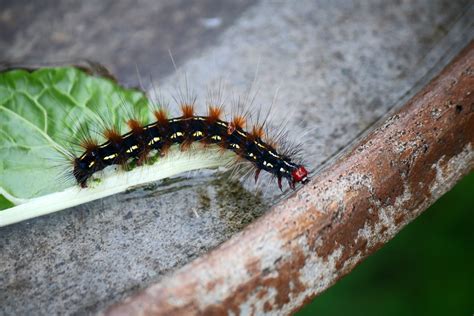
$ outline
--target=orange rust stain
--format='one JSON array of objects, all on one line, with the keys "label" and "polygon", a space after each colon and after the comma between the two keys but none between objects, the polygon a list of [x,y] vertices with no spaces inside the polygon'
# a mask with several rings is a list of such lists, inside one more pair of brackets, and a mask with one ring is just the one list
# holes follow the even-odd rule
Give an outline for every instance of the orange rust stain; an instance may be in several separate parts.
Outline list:
[{"label": "orange rust stain", "polygon": [[394,220],[395,225],[399,225],[403,222],[404,222],[407,216],[406,213],[402,212],[400,212],[396,214]]},{"label": "orange rust stain", "polygon": [[[308,218],[300,224],[304,227],[309,227],[305,232],[306,240],[307,238],[308,246],[310,251],[315,251],[317,241],[320,236],[321,229],[312,229],[311,223],[317,223],[318,226],[323,228],[330,226],[332,222],[330,216],[324,214],[314,206],[311,206],[308,210],[307,215],[308,213]],[[333,202],[331,206],[337,208],[337,203]]]},{"label": "orange rust stain", "polygon": [[270,276],[262,272],[261,261],[257,258],[249,258],[246,267],[247,271],[252,276],[247,283],[241,284],[233,294],[218,305],[211,305],[201,312],[204,314],[221,313],[227,314],[230,311],[236,314],[240,314],[240,305],[244,304],[254,295],[258,300],[266,299],[270,288],[276,289],[276,296],[274,302],[267,301],[263,302],[264,310],[268,312],[281,309],[284,305],[289,303],[291,296],[295,296],[307,289],[299,280],[296,276],[305,265],[306,257],[303,251],[298,248],[291,247],[292,252],[291,260],[279,260],[275,263],[278,274]]},{"label": "orange rust stain", "polygon": [[358,237],[359,231],[366,225],[373,227],[379,221],[378,212],[369,212],[370,208],[375,208],[371,201],[371,195],[367,187],[363,187],[356,191],[353,191],[345,197],[343,209],[339,210],[333,209],[332,214],[340,213],[337,219],[333,217],[332,224],[319,233],[324,242],[316,250],[317,254],[324,259],[333,253],[337,249],[344,246],[340,257],[336,263],[336,268],[341,268],[347,259],[360,252],[364,256],[367,252],[367,241]]}]

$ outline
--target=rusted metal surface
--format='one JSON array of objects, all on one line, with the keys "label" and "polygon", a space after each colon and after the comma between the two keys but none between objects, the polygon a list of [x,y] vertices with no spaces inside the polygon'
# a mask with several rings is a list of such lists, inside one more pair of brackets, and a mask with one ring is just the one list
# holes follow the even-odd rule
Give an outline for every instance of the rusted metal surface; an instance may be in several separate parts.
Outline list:
[{"label": "rusted metal surface", "polygon": [[140,293],[105,311],[108,315],[141,315],[224,314],[232,313],[245,315],[267,313],[287,314],[297,309],[349,272],[366,257],[394,237],[397,232],[429,206],[474,167],[474,43],[472,42],[436,78],[399,110],[325,171],[288,199],[278,204],[267,214],[212,252],[200,258]]}]

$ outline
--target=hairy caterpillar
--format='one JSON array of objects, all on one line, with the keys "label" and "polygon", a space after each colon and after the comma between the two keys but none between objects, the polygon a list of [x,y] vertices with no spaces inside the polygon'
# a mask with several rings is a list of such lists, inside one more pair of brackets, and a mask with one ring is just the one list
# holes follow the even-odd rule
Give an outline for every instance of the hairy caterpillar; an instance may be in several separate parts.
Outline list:
[{"label": "hairy caterpillar", "polygon": [[167,103],[161,98],[155,103],[141,90],[123,88],[108,76],[86,72],[76,67],[48,67],[40,69],[19,69],[0,72],[0,127],[1,131],[0,144],[6,148],[0,155],[4,162],[0,184],[0,197],[12,203],[1,205],[0,226],[6,225],[112,195],[143,184],[155,181],[181,173],[205,168],[230,167],[233,175],[248,175],[255,170],[255,181],[263,169],[275,178],[281,190],[282,180],[286,179],[293,190],[298,183],[305,184],[308,180],[308,172],[300,161],[298,147],[290,146],[282,129],[273,139],[266,136],[269,124],[258,120],[261,115],[249,115],[255,110],[248,108],[254,101],[247,98],[235,100],[231,110],[238,113],[229,119],[224,118],[221,90],[208,89],[207,112],[203,115],[196,115],[197,97],[187,91],[174,99],[181,108],[181,114],[173,115],[167,113]]},{"label": "hairy caterpillar", "polygon": [[150,154],[154,149],[160,156],[164,156],[172,145],[179,145],[182,150],[187,149],[192,143],[197,142],[206,145],[213,144],[224,150],[231,150],[239,157],[249,161],[255,168],[255,180],[257,180],[262,169],[277,177],[278,186],[282,190],[282,179],[285,178],[293,190],[298,182],[304,184],[308,182],[308,173],[303,165],[293,162],[291,157],[277,151],[274,146],[262,140],[264,133],[262,125],[256,125],[248,132],[244,130],[246,121],[244,116],[235,116],[229,123],[221,119],[222,111],[221,107],[209,106],[207,116],[195,116],[193,104],[183,104],[181,107],[182,115],[174,118],[168,118],[167,114],[162,108],[154,110],[153,114],[157,121],[149,124],[142,124],[138,119],[130,119],[126,122],[130,130],[122,135],[113,128],[105,128],[103,135],[106,140],[103,144],[87,136],[79,143],[84,151],[79,157],[72,156],[73,175],[80,187],[86,187],[88,179],[95,173],[111,165],[124,165],[130,160],[135,161],[137,165],[141,165],[149,159]]}]

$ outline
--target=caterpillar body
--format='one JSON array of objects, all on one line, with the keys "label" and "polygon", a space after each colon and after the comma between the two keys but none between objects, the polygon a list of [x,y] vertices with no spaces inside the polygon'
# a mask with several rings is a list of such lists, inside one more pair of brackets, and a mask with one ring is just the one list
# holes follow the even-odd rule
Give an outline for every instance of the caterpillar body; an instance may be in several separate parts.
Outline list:
[{"label": "caterpillar body", "polygon": [[130,119],[126,122],[130,130],[124,134],[120,134],[115,128],[107,128],[102,132],[106,141],[100,144],[91,138],[81,139],[80,144],[84,152],[78,157],[72,156],[73,169],[72,173],[78,184],[82,187],[87,187],[88,179],[95,173],[111,165],[125,165],[132,160],[139,166],[149,160],[151,151],[156,151],[159,156],[164,156],[172,145],[179,145],[182,150],[186,150],[191,144],[196,142],[205,145],[216,145],[223,150],[231,150],[239,157],[248,161],[255,167],[255,182],[258,178],[261,170],[267,171],[277,178],[278,186],[282,190],[282,179],[286,179],[290,187],[294,189],[297,183],[305,184],[309,181],[308,173],[304,166],[292,161],[291,157],[277,150],[275,146],[263,140],[264,131],[262,125],[255,125],[250,132],[245,131],[245,116],[236,116],[229,122],[222,120],[222,111],[221,107],[209,106],[207,115],[203,116],[194,115],[194,106],[186,104],[181,106],[182,115],[174,118],[168,118],[167,112],[160,108],[152,111],[156,121],[146,125],[135,119]]}]

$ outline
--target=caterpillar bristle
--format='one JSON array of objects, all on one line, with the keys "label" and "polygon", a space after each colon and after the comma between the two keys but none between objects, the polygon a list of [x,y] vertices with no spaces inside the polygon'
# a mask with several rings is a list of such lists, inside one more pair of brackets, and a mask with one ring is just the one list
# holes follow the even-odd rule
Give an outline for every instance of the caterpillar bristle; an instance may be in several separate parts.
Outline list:
[{"label": "caterpillar bristle", "polygon": [[127,124],[129,128],[132,132],[136,134],[144,132],[143,131],[143,126],[140,121],[139,121],[136,119],[129,119],[127,122]]},{"label": "caterpillar bristle", "polygon": [[273,139],[268,137],[269,136],[266,136],[264,141],[271,147],[275,149],[279,149],[280,146],[279,145],[277,141]]},{"label": "caterpillar bristle", "polygon": [[95,150],[99,147],[99,144],[97,140],[90,138],[88,139],[84,139],[79,143],[80,147],[84,149],[87,152],[91,152]]},{"label": "caterpillar bristle", "polygon": [[[280,190],[282,191],[282,178],[279,174],[277,177],[277,183]],[[291,184],[290,185],[291,187]]]},{"label": "caterpillar bristle", "polygon": [[193,139],[191,138],[186,138],[180,145],[180,150],[184,152],[185,151],[186,151],[190,148],[193,143]]},{"label": "caterpillar bristle", "polygon": [[258,181],[259,175],[260,175],[261,169],[258,169],[258,167],[255,171],[255,177],[254,175],[255,183],[259,182]]},{"label": "caterpillar bristle", "polygon": [[238,129],[242,130],[245,128],[246,120],[245,116],[241,115],[236,115],[238,116],[234,116],[231,122],[229,123],[227,131],[228,134],[230,135],[235,132],[234,131]]},{"label": "caterpillar bristle", "polygon": [[[218,152],[221,156],[222,155],[226,152],[227,149],[225,145],[225,142],[219,142],[221,143],[217,143],[218,148]],[[240,158],[238,155],[236,158]]]},{"label": "caterpillar bristle", "polygon": [[252,130],[250,134],[250,137],[254,139],[263,139],[265,135],[265,134],[264,130],[263,125],[257,125],[259,124],[252,126]]},{"label": "caterpillar bristle", "polygon": [[183,104],[181,105],[182,117],[185,118],[192,118],[194,115],[194,105],[192,104]]},{"label": "caterpillar bristle", "polygon": [[114,128],[106,128],[105,130],[104,128],[103,134],[104,138],[108,139],[107,140],[117,144],[121,142],[122,142],[123,138],[121,134]]},{"label": "caterpillar bristle", "polygon": [[168,155],[169,151],[171,147],[171,144],[167,143],[165,143],[160,151],[159,154],[160,157],[166,157],[164,156]]},{"label": "caterpillar bristle", "polygon": [[208,115],[207,121],[211,124],[215,123],[216,121],[221,120],[222,112],[222,107],[219,107],[213,106],[212,105],[208,107]]},{"label": "caterpillar bristle", "polygon": [[167,112],[162,108],[156,109],[153,113],[157,121],[160,125],[167,125],[168,121],[168,117]]}]

